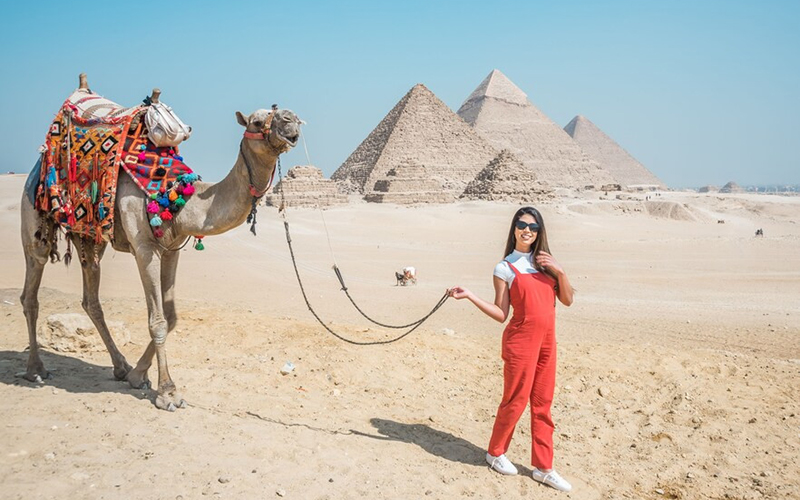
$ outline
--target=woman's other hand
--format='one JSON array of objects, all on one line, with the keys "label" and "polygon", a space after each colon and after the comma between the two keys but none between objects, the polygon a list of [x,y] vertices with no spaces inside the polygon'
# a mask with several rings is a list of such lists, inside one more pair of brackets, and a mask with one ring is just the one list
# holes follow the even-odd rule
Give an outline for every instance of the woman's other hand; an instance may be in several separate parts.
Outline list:
[{"label": "woman's other hand", "polygon": [[535,257],[536,263],[544,269],[548,269],[552,272],[557,275],[563,274],[564,271],[560,264],[554,259],[552,255],[544,251],[540,251]]}]

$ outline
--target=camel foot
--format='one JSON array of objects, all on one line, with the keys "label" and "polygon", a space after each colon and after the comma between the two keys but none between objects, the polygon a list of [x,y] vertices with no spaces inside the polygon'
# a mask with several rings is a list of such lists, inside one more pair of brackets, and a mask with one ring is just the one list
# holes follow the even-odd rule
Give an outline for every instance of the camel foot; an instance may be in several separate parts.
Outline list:
[{"label": "camel foot", "polygon": [[21,372],[14,374],[18,378],[22,378],[30,382],[37,383],[44,383],[43,380],[48,380],[53,378],[53,376],[49,371],[45,369],[43,363],[39,363],[33,366],[29,366],[25,372]]},{"label": "camel foot", "polygon": [[130,386],[135,389],[139,389],[148,390],[151,388],[151,384],[149,380],[147,375],[147,371],[140,372],[135,370],[136,369],[131,369],[127,374],[124,380],[127,380]]},{"label": "camel foot", "polygon": [[128,380],[128,374],[134,369],[126,362],[124,360],[122,366],[114,366],[113,373],[116,380],[121,381]]},{"label": "camel foot", "polygon": [[187,404],[183,398],[178,394],[173,391],[165,394],[159,394],[155,400],[155,404],[157,408],[168,411],[173,412],[180,408],[181,409],[186,408]]}]

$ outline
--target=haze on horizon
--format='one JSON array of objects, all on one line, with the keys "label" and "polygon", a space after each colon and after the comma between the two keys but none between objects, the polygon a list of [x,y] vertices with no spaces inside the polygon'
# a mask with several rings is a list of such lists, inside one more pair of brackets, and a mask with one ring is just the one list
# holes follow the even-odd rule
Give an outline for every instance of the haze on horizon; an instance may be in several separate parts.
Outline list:
[{"label": "haze on horizon", "polygon": [[[655,4],[630,1],[590,2],[507,2],[491,10],[476,1],[430,3],[415,1],[382,5],[357,0],[336,4],[310,1],[272,7],[264,2],[240,2],[230,7],[207,1],[141,2],[135,7],[109,4],[86,14],[64,4],[49,1],[10,5],[0,21],[1,61],[6,76],[0,84],[0,132],[6,145],[0,171],[29,172],[51,119],[77,83],[78,73],[87,72],[92,89],[126,106],[137,104],[154,87],[162,88],[162,97],[195,131],[181,151],[189,164],[208,181],[221,179],[233,165],[241,132],[233,111],[249,112],[275,104],[295,110],[308,124],[303,128],[310,161],[329,177],[414,84],[423,83],[454,111],[493,68],[499,69],[526,93],[532,103],[562,127],[578,114],[583,114],[672,188],[736,182],[741,185],[800,184],[800,162],[795,152],[795,118],[800,112],[800,30],[800,3],[788,1],[714,1]],[[303,146],[282,158],[283,169],[308,162]]]}]

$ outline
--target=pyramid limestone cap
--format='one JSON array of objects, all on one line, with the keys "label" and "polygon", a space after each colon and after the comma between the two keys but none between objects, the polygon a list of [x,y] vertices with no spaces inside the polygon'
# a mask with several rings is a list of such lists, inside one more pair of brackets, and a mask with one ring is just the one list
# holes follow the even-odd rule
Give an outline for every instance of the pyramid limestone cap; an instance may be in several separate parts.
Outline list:
[{"label": "pyramid limestone cap", "polygon": [[473,101],[477,101],[484,98],[492,98],[523,106],[529,104],[526,94],[503,74],[500,70],[494,69],[470,95],[462,105],[462,107]]}]

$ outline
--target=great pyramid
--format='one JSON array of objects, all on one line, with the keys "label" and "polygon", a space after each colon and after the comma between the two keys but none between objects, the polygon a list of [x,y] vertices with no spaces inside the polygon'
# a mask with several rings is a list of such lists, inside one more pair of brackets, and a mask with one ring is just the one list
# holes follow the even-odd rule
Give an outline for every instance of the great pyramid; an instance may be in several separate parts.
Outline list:
[{"label": "great pyramid", "polygon": [[332,174],[331,179],[355,186],[364,195],[374,191],[378,181],[387,180],[387,174],[396,167],[412,165],[423,166],[429,175],[439,183],[439,189],[446,192],[454,198],[460,195],[466,185],[484,167],[490,162],[497,152],[427,88],[421,84],[417,84],[404,96],[339,168]]},{"label": "great pyramid", "polygon": [[292,207],[317,207],[322,208],[347,203],[347,195],[339,193],[335,182],[324,178],[320,169],[310,165],[297,165],[288,170],[287,174],[270,191],[265,197],[265,206],[279,206],[281,202],[281,189],[287,206]]},{"label": "great pyramid", "polygon": [[639,186],[655,186],[663,189],[667,186],[651,172],[593,123],[585,117],[578,115],[570,121],[564,129],[592,159],[596,161],[614,177],[615,181],[624,187]]},{"label": "great pyramid", "polygon": [[507,150],[503,150],[467,185],[461,199],[475,199],[524,203],[534,203],[553,198],[554,194],[547,184],[538,181],[532,170],[526,167]]},{"label": "great pyramid", "polygon": [[495,68],[467,99],[458,111],[459,115],[496,149],[507,149],[537,175],[538,179],[548,182],[553,187],[583,188],[587,186],[597,187],[614,182],[612,176],[586,155],[572,138],[559,126],[538,109],[528,100],[527,95]]}]

